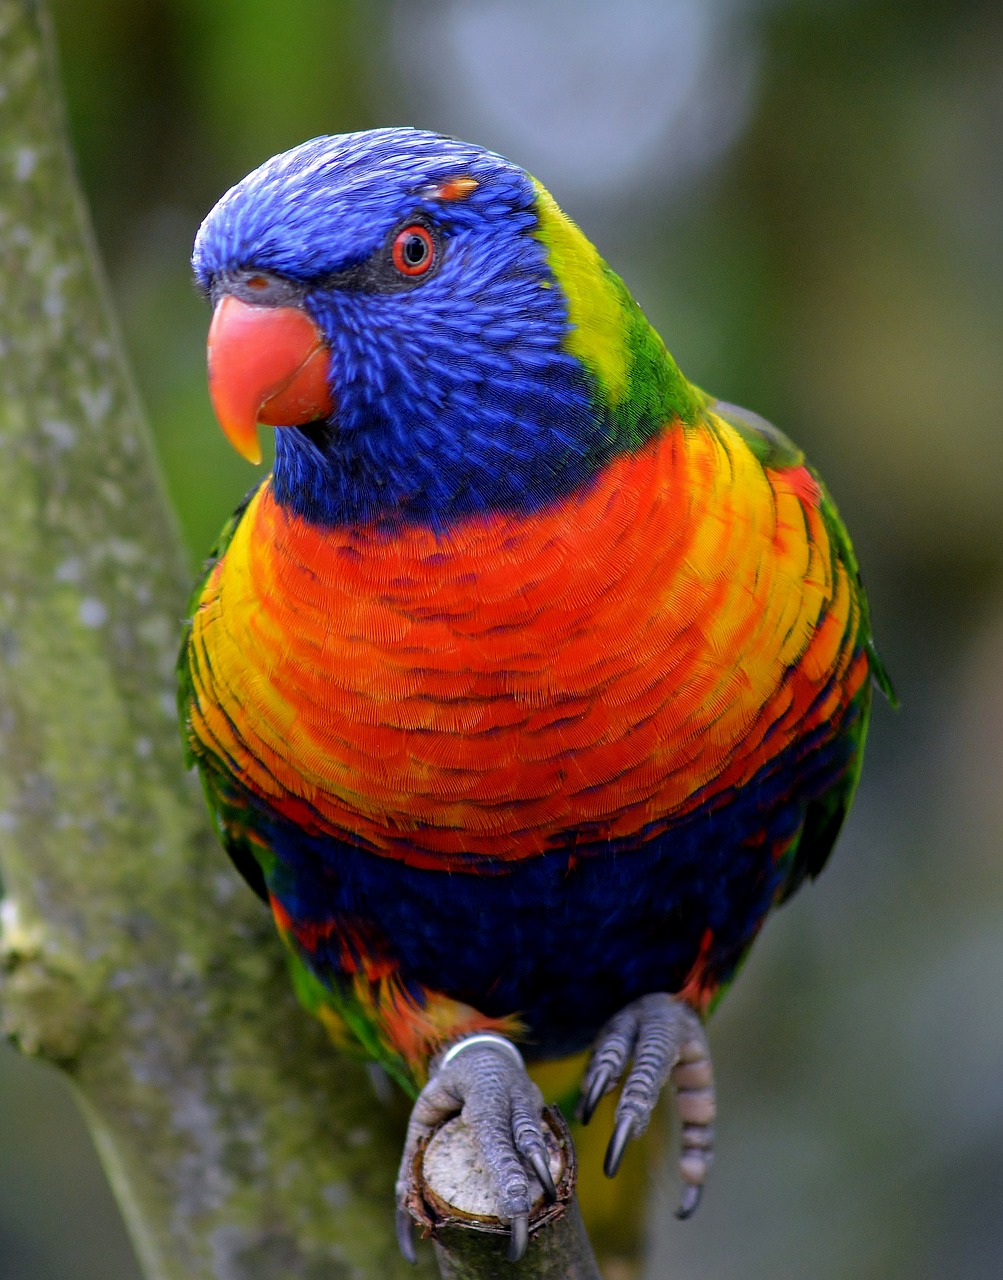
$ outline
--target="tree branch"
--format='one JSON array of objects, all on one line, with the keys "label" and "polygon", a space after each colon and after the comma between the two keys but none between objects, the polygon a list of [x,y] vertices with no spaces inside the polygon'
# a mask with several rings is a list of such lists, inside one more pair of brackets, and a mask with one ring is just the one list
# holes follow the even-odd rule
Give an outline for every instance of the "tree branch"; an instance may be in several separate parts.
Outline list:
[{"label": "tree branch", "polygon": [[62,1065],[74,1083],[148,1275],[156,1280],[412,1275],[393,1245],[393,1186],[403,1120],[375,1103],[363,1070],[334,1055],[318,1027],[295,1005],[271,922],[229,869],[206,823],[199,789],[182,769],[173,705],[173,664],[187,589],[185,560],[122,359],[67,148],[44,11],[27,0],[0,0],[0,442],[0,866],[6,896],[2,904],[3,1028],[24,1050]]}]

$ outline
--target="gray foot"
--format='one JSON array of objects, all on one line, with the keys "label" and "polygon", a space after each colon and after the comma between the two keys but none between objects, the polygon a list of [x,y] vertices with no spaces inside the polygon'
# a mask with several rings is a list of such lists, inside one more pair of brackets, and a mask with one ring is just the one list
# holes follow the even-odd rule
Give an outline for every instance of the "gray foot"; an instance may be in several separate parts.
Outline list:
[{"label": "gray foot", "polygon": [[442,1123],[461,1112],[477,1143],[500,1201],[501,1215],[511,1223],[509,1257],[514,1261],[522,1257],[528,1244],[528,1227],[532,1198],[527,1170],[532,1169],[549,1199],[557,1199],[542,1129],[543,1096],[527,1075],[520,1054],[512,1043],[493,1033],[481,1033],[459,1041],[433,1062],[430,1080],[420,1094],[412,1111],[397,1184],[397,1234],[402,1254],[410,1262],[416,1261],[411,1217],[405,1203],[409,1172],[420,1141],[429,1138]]},{"label": "gray foot", "polygon": [[601,1098],[617,1086],[629,1060],[632,1064],[621,1089],[613,1133],[606,1152],[604,1170],[610,1178],[617,1173],[628,1141],[644,1133],[663,1086],[671,1079],[676,1089],[676,1106],[682,1123],[680,1172],[684,1185],[677,1216],[686,1219],[696,1210],[713,1153],[716,1104],[709,1048],[701,1022],[690,1007],[665,993],[654,993],[634,1001],[608,1021],[600,1033],[584,1076],[578,1114],[581,1122],[587,1124]]}]

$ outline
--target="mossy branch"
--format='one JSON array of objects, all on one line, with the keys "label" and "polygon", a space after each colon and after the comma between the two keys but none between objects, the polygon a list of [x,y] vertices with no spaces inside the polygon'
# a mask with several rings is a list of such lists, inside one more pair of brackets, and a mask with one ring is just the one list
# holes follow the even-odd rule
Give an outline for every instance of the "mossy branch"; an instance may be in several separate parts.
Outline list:
[{"label": "mossy branch", "polygon": [[0,627],[0,868],[3,878],[1,1011],[4,1029],[23,1049],[61,1065],[72,1079],[150,1280],[415,1275],[396,1254],[392,1192],[403,1119],[375,1103],[364,1070],[335,1056],[318,1027],[295,1005],[271,922],[227,866],[205,820],[199,788],[183,770],[173,705],[173,665],[189,574],[122,359],[68,150],[44,9],[26,0],[0,0]]}]

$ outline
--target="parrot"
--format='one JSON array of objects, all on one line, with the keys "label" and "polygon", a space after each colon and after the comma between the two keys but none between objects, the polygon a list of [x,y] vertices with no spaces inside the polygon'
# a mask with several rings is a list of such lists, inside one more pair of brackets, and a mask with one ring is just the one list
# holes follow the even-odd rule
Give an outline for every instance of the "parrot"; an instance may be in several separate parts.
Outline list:
[{"label": "parrot", "polygon": [[[859,781],[874,685],[895,700],[872,637],[868,604],[851,541],[829,492],[798,446],[761,416],[708,394],[687,379],[621,279],[537,179],[499,154],[434,132],[396,126],[313,139],[268,160],[225,193],[199,227],[191,262],[212,309],[207,356],[210,399],[225,436],[247,461],[260,463],[259,425],[274,427],[275,465],[226,523],[190,605],[178,668],[183,737],[225,850],[274,915],[300,999],[341,1046],[377,1064],[415,1100],[401,1168],[437,1122],[462,1108],[497,1186],[514,1259],[526,1249],[530,1174],[554,1195],[541,1126],[542,1095],[523,1069],[590,1053],[578,1088],[581,1121],[618,1090],[604,1169],[612,1177],[668,1084],[681,1122],[682,1217],[695,1209],[711,1159],[716,1102],[705,1021],[734,979],[767,915],[825,867]],[[398,1233],[405,1256],[415,1257],[398,1181]]]}]

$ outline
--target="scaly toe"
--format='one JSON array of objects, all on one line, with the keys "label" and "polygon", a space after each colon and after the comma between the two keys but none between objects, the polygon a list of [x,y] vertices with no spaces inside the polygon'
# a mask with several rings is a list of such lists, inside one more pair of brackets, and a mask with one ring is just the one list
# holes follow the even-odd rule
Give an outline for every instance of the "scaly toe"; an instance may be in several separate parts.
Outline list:
[{"label": "scaly toe", "polygon": [[615,1087],[629,1062],[617,1107],[614,1128],[604,1159],[604,1171],[610,1178],[618,1172],[628,1142],[644,1132],[661,1091],[670,1079],[676,1088],[677,1110],[682,1123],[680,1171],[684,1184],[678,1216],[685,1219],[695,1211],[713,1154],[716,1103],[709,1049],[700,1019],[689,1006],[665,993],[654,993],[632,1002],[606,1023],[598,1038],[584,1077],[578,1115],[587,1124],[603,1095]]},{"label": "scaly toe", "polygon": [[456,1043],[433,1065],[431,1078],[414,1104],[398,1180],[398,1204],[397,1233],[402,1255],[409,1261],[416,1260],[410,1217],[405,1205],[407,1181],[420,1143],[428,1140],[440,1125],[461,1112],[478,1148],[498,1200],[498,1216],[510,1223],[509,1257],[513,1260],[521,1259],[528,1245],[531,1202],[531,1174],[538,1179],[548,1200],[553,1202],[558,1196],[550,1170],[542,1119],[543,1097],[527,1075],[520,1054],[512,1043],[493,1033],[478,1033]]}]

